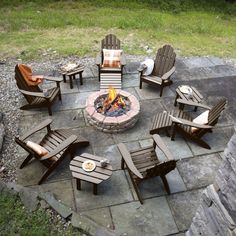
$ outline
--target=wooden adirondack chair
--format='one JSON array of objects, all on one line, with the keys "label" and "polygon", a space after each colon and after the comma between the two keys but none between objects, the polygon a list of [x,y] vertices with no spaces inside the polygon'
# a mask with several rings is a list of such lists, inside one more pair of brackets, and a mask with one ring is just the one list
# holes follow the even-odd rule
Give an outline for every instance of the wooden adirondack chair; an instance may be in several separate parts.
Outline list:
[{"label": "wooden adirondack chair", "polygon": [[[179,102],[183,104],[195,106],[203,108],[209,111],[208,116],[206,112],[205,115],[204,122],[197,122],[197,117],[195,119],[188,113],[181,110],[177,111],[171,111],[167,112],[165,111],[162,113],[157,114],[154,120],[152,129],[150,130],[150,134],[158,133],[162,128],[166,129],[171,128],[171,139],[174,140],[175,138],[175,133],[177,132],[181,134],[185,137],[195,142],[199,145],[205,148],[210,149],[212,148],[202,139],[202,136],[208,132],[212,132],[212,128],[216,125],[220,116],[222,112],[225,108],[226,103],[226,99],[221,99],[216,105],[211,108],[203,104],[191,102],[185,100],[179,99]],[[203,115],[203,112],[199,117]]]},{"label": "wooden adirondack chair", "polygon": [[99,82],[101,77],[101,73],[112,73],[121,74],[121,79],[123,75],[123,68],[126,64],[126,61],[124,53],[121,53],[120,62],[120,67],[111,67],[103,66],[103,62],[104,58],[103,49],[113,49],[115,50],[120,49],[120,41],[116,36],[112,34],[108,34],[101,42],[101,50],[99,54],[97,55],[96,60],[96,65],[98,66],[99,80]]},{"label": "wooden adirondack chair", "polygon": [[[74,156],[75,148],[80,147],[88,146],[90,142],[81,136],[76,135],[69,129],[65,129],[51,130],[50,125],[52,121],[51,119],[47,119],[35,127],[31,129],[24,135],[20,137],[15,137],[16,144],[18,144],[29,153],[29,154],[23,162],[20,167],[21,169],[28,164],[32,158],[38,159],[43,165],[47,167],[47,169],[37,184],[40,184],[53,172],[60,162],[64,159],[65,155],[69,152],[71,156],[71,160]],[[27,141],[29,137],[44,128],[47,128],[47,133],[38,144],[46,150],[47,154],[41,156],[36,149],[28,145]]]},{"label": "wooden adirondack chair", "polygon": [[60,101],[61,100],[60,83],[63,80],[60,78],[50,78],[45,79],[48,80],[56,82],[57,86],[48,90],[47,92],[49,96],[45,96],[45,95],[42,91],[37,85],[33,86],[29,86],[24,78],[24,76],[20,70],[18,65],[16,65],[15,70],[15,75],[16,83],[20,91],[24,96],[28,103],[20,108],[21,109],[27,109],[36,108],[47,107],[48,109],[49,115],[52,115],[51,107],[58,95]]},{"label": "wooden adirondack chair", "polygon": [[176,55],[173,49],[170,45],[164,45],[162,48],[158,49],[155,61],[154,62],[154,67],[152,73],[149,75],[144,75],[144,72],[147,67],[143,66],[138,69],[140,73],[140,89],[142,89],[142,83],[145,82],[155,86],[160,86],[160,96],[161,98],[163,92],[163,88],[172,84],[172,80],[170,80],[170,76],[174,73],[175,69],[175,67],[174,67]]},{"label": "wooden adirondack chair", "polygon": [[[153,137],[153,145],[149,147],[143,148],[136,151],[129,152],[126,147],[123,143],[118,143],[118,148],[122,156],[121,166],[124,170],[124,164],[126,164],[131,180],[133,184],[139,200],[142,205],[143,203],[142,198],[138,188],[138,184],[142,181],[153,177],[160,176],[163,182],[165,188],[168,194],[170,194],[170,191],[166,176],[170,171],[174,170],[176,166],[176,162],[164,143],[159,135],[155,134]],[[165,160],[159,160],[155,150],[158,147],[164,154],[166,158]]]}]

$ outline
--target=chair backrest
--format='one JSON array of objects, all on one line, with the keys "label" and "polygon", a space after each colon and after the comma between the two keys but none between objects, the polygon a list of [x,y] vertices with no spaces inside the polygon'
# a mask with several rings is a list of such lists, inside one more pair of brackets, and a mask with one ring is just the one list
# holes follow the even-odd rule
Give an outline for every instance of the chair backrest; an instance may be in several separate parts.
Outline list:
[{"label": "chair backrest", "polygon": [[176,57],[176,53],[175,53],[173,48],[169,45],[164,45],[163,47],[158,49],[154,64],[154,68],[152,74],[153,75],[161,77],[163,75],[167,72],[174,66]]},{"label": "chair backrest", "polygon": [[104,49],[120,49],[120,41],[115,35],[111,34],[107,35],[101,42],[101,50]]},{"label": "chair backrest", "polygon": [[[40,88],[37,86],[29,86],[24,78],[24,77],[19,68],[19,67],[18,63],[15,67],[15,75],[16,83],[19,89],[28,91],[33,92],[41,92]],[[33,96],[23,94],[27,101],[30,103],[36,98]]]},{"label": "chair backrest", "polygon": [[224,98],[222,99],[214,106],[209,110],[208,121],[208,125],[215,125],[217,123],[218,119],[222,112],[225,108],[226,103],[226,99]]}]

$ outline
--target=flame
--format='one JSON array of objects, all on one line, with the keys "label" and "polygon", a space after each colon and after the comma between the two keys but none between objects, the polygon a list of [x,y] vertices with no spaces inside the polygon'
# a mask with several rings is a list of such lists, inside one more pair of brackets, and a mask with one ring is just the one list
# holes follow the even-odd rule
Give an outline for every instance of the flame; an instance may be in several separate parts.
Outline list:
[{"label": "flame", "polygon": [[108,96],[108,101],[111,102],[115,99],[117,95],[116,90],[116,89],[111,86],[109,87]]},{"label": "flame", "polygon": [[126,107],[126,104],[122,98],[118,93],[117,95],[116,89],[111,86],[110,86],[108,91],[108,95],[104,102],[102,110],[102,112],[106,112],[107,110],[112,111],[114,111],[120,108],[122,108],[122,109]]}]

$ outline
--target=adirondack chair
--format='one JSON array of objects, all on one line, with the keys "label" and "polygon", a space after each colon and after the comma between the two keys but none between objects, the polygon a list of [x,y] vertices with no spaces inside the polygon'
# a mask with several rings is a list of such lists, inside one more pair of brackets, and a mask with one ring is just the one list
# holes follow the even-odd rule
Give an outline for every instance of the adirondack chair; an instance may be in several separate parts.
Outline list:
[{"label": "adirondack chair", "polygon": [[58,95],[60,101],[61,99],[60,82],[63,80],[60,78],[46,78],[46,80],[48,80],[56,82],[56,87],[52,88],[47,91],[47,95],[45,95],[38,85],[33,86],[29,86],[24,77],[19,67],[18,63],[15,67],[15,75],[16,83],[20,91],[28,102],[28,104],[22,106],[20,109],[26,109],[37,108],[46,107],[48,108],[48,112],[51,117],[52,114],[51,107]]},{"label": "adirondack chair", "polygon": [[126,60],[123,52],[121,53],[120,58],[120,65],[119,67],[110,65],[112,66],[103,65],[104,59],[104,54],[103,49],[107,49],[118,50],[120,49],[120,41],[116,36],[112,34],[108,34],[101,42],[101,50],[99,54],[97,56],[95,62],[96,60],[96,64],[98,67],[99,80],[100,82],[101,74],[102,73],[111,73],[120,74],[122,79],[123,73],[123,68],[126,64]]},{"label": "adirondack chair", "polygon": [[[70,153],[72,159],[74,156],[75,148],[80,147],[84,147],[89,145],[89,141],[81,136],[76,135],[69,129],[63,129],[51,130],[50,125],[52,121],[51,119],[47,119],[35,127],[31,129],[25,134],[20,137],[15,137],[15,142],[18,144],[29,153],[25,160],[21,163],[20,170],[24,167],[30,162],[32,158],[38,159],[47,169],[37,184],[40,184],[47,179],[47,178],[55,169],[64,158],[67,153]],[[39,143],[40,147],[38,144],[30,142],[28,137],[45,128],[47,128],[47,132],[46,134]]]},{"label": "adirondack chair", "polygon": [[147,68],[146,66],[142,66],[137,69],[140,73],[140,89],[142,89],[142,83],[145,82],[154,86],[160,86],[160,96],[161,98],[163,92],[163,88],[172,84],[172,80],[170,80],[170,76],[174,73],[175,69],[175,67],[174,67],[176,55],[173,49],[170,45],[165,45],[157,51],[156,59],[154,61],[154,67],[152,73],[149,75],[143,75],[146,73],[144,73]]},{"label": "adirondack chair", "polygon": [[202,138],[203,135],[209,132],[212,132],[212,128],[216,125],[221,114],[225,107],[226,103],[226,99],[220,99],[215,106],[211,108],[206,105],[198,103],[191,102],[181,99],[177,100],[183,104],[195,106],[200,107],[207,110],[194,119],[190,114],[181,110],[177,111],[171,111],[167,112],[165,111],[156,115],[154,119],[153,126],[151,130],[150,129],[150,134],[158,133],[162,128],[166,129],[171,128],[171,140],[174,140],[176,132],[177,132],[201,146],[208,149],[212,149]]},{"label": "adirondack chair", "polygon": [[[164,143],[159,135],[156,134],[152,136],[153,138],[153,145],[149,147],[143,148],[136,151],[129,152],[126,147],[123,143],[118,143],[118,148],[122,156],[121,166],[123,170],[125,165],[126,164],[131,180],[133,184],[139,200],[141,204],[143,204],[143,200],[139,191],[138,185],[141,181],[158,176],[160,176],[163,182],[165,188],[168,194],[170,194],[170,191],[166,176],[170,171],[174,170],[176,166],[176,162]],[[156,147],[162,151],[166,158],[165,160],[158,159],[156,152]]]}]

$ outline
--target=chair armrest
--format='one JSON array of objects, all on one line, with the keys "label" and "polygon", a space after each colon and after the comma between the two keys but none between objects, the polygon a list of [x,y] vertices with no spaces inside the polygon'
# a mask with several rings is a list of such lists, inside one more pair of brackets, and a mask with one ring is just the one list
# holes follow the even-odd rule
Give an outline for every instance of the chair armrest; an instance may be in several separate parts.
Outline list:
[{"label": "chair armrest", "polygon": [[65,140],[61,143],[59,145],[56,149],[44,156],[40,158],[40,161],[44,160],[49,159],[54,156],[56,155],[66,148],[74,142],[76,141],[77,137],[76,135],[71,135],[70,137]]},{"label": "chair armrest", "polygon": [[102,57],[101,53],[102,52],[98,53],[95,59],[95,64],[98,66],[102,64]]},{"label": "chair armrest", "polygon": [[174,73],[176,68],[174,67],[172,67],[171,70],[170,70],[164,74],[161,78],[163,79],[161,80],[166,80]]},{"label": "chair armrest", "polygon": [[120,59],[121,66],[125,66],[126,64],[126,57],[124,53],[122,53]]},{"label": "chair armrest", "polygon": [[120,143],[117,145],[120,152],[129,170],[134,174],[140,178],[143,179],[143,176],[142,175],[135,166],[132,160],[132,158],[129,152],[126,147],[123,143]]},{"label": "chair armrest", "polygon": [[159,148],[164,154],[168,160],[174,160],[174,158],[172,154],[167,147],[161,138],[158,134],[155,134],[152,136],[154,141]]},{"label": "chair armrest", "polygon": [[62,82],[63,79],[58,77],[46,77],[45,80],[57,82]]},{"label": "chair armrest", "polygon": [[144,64],[143,64],[139,66],[137,70],[141,73],[146,69],[147,69],[147,66]]},{"label": "chair armrest", "polygon": [[190,121],[180,118],[173,117],[172,122],[175,123],[176,123],[189,126],[199,128],[205,129],[203,128],[208,129],[214,128],[212,127],[214,126],[199,124],[195,123],[191,121]]},{"label": "chair armrest", "polygon": [[36,97],[41,97],[46,99],[47,98],[44,94],[43,92],[32,92],[20,89],[18,90],[23,94]]},{"label": "chair armrest", "polygon": [[195,106],[207,109],[208,110],[212,109],[208,106],[204,104],[194,102],[189,100],[190,101],[188,101],[184,99],[179,98],[179,99],[176,100],[177,102],[183,104],[188,105]]},{"label": "chair armrest", "polygon": [[30,130],[24,135],[19,139],[24,140],[26,139],[26,138],[39,131],[47,126],[51,124],[52,120],[53,119],[47,119],[45,120],[35,127]]}]

